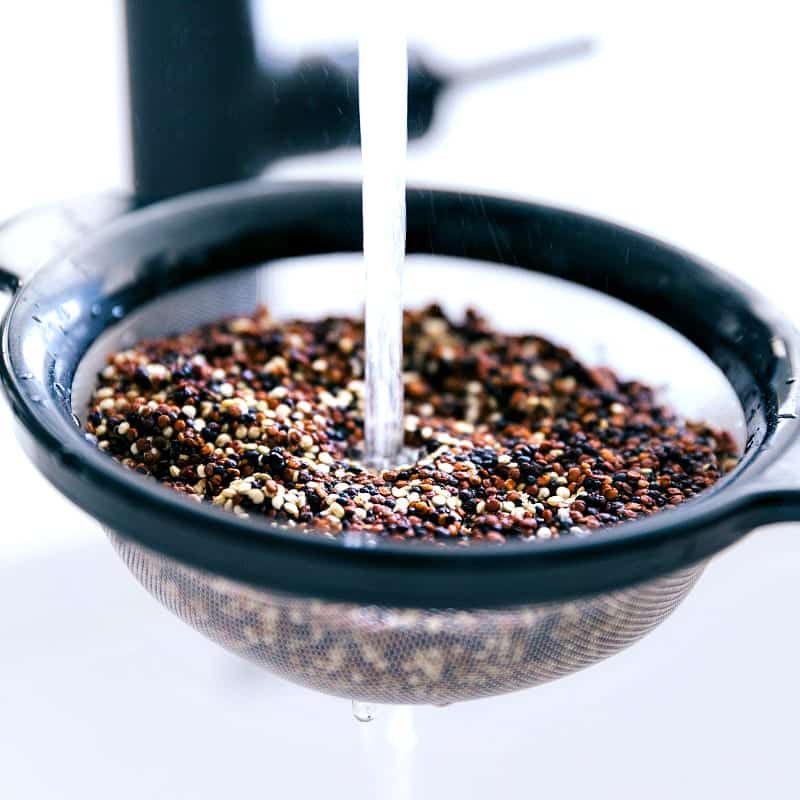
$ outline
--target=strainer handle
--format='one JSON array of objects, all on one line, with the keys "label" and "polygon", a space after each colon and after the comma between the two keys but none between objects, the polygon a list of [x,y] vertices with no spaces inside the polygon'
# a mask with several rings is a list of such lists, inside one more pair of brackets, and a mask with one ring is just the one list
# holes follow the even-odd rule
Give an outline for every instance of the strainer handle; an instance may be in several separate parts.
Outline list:
[{"label": "strainer handle", "polygon": [[53,258],[62,254],[80,239],[135,207],[132,197],[122,194],[107,193],[78,199],[71,201],[33,209],[14,217],[0,225],[0,291],[13,293],[38,269]]},{"label": "strainer handle", "polygon": [[[761,473],[738,486],[734,483],[733,488],[742,495],[743,505],[749,512],[757,514],[755,521],[758,525],[782,522],[800,522],[800,418],[795,411],[785,411],[779,416],[777,433],[787,438],[788,444],[773,456]],[[792,404],[797,399],[793,395]]]}]

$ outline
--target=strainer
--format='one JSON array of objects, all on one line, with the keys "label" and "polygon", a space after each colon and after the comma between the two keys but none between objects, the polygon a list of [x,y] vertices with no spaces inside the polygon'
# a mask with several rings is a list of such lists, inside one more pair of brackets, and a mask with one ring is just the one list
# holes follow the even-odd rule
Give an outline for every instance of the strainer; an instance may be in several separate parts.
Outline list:
[{"label": "strainer", "polygon": [[[309,531],[274,529],[265,520],[241,518],[189,500],[117,464],[84,440],[79,427],[91,383],[104,354],[143,337],[185,329],[226,314],[243,313],[265,300],[285,313],[312,315],[358,302],[360,289],[341,261],[361,247],[360,189],[350,185],[249,183],[192,195],[134,212],[131,200],[105,200],[21,218],[0,231],[0,280],[16,293],[3,324],[2,379],[16,417],[21,441],[38,467],[58,489],[99,520],[132,573],[166,607],[221,645],[299,683],[351,699],[390,703],[446,703],[506,692],[557,678],[609,656],[654,628],[687,594],[710,557],[760,524],[800,518],[795,378],[799,342],[794,329],[752,291],[688,255],[637,233],[583,215],[529,203],[458,193],[410,189],[408,196],[408,251],[426,255],[418,269],[421,289],[451,303],[455,297],[493,312],[498,324],[518,325],[585,348],[603,340],[626,308],[635,322],[621,332],[623,344],[594,355],[612,363],[621,350],[643,353],[642,368],[657,371],[668,384],[684,382],[685,398],[711,400],[701,411],[713,424],[741,425],[742,457],[734,471],[703,496],[671,511],[579,538],[458,548],[348,534],[333,540]],[[686,350],[665,349],[643,334],[649,324]],[[21,273],[52,251],[57,252],[30,280]],[[551,275],[550,298],[528,283]],[[539,324],[555,309],[552,334]],[[701,359],[706,371],[691,373],[692,358]]]}]

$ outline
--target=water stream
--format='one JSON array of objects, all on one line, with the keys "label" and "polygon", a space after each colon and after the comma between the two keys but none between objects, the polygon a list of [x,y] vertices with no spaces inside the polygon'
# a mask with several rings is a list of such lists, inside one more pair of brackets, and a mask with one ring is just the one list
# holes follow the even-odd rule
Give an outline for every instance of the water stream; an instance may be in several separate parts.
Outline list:
[{"label": "water stream", "polygon": [[403,437],[402,328],[402,284],[406,234],[405,169],[407,138],[407,46],[402,5],[365,2],[362,7],[363,26],[359,41],[359,94],[363,189],[363,242],[366,277],[365,317],[365,460],[371,467],[384,468],[397,464],[401,456]]}]

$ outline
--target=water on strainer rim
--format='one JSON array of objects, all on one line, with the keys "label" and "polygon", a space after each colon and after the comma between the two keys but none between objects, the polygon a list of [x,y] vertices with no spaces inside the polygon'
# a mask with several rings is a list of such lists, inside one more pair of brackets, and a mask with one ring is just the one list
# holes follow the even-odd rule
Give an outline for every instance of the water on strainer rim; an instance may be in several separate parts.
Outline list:
[{"label": "water on strainer rim", "polygon": [[402,281],[406,235],[405,168],[407,133],[407,46],[400,4],[366,3],[362,7],[362,28],[359,40],[359,96],[363,185],[363,243],[365,270],[365,459],[368,464],[380,468],[396,464],[401,457],[403,438],[402,328]]}]

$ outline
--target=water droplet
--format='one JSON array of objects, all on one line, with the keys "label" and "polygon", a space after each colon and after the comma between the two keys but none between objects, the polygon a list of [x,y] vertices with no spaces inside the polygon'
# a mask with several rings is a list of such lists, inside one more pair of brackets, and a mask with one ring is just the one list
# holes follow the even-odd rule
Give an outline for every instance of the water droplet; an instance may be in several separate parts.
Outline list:
[{"label": "water droplet", "polygon": [[38,324],[43,324],[43,320],[37,315],[32,315],[32,320]]},{"label": "water droplet", "polygon": [[66,399],[69,393],[67,389],[60,383],[56,382],[53,387],[55,392],[62,398]]},{"label": "water droplet", "polygon": [[776,358],[783,359],[787,357],[787,349],[786,344],[784,340],[778,337],[774,337],[771,341],[772,351]]},{"label": "water droplet", "polygon": [[32,380],[36,377],[33,374],[29,372],[25,372],[20,375],[20,379],[25,381]]},{"label": "water droplet", "polygon": [[121,305],[114,305],[111,310],[111,316],[115,319],[122,319],[125,313],[124,307]]},{"label": "water droplet", "polygon": [[94,303],[91,307],[90,312],[92,317],[99,317],[102,312],[102,306],[98,303]]},{"label": "water droplet", "polygon": [[71,413],[71,419],[78,429],[82,429],[82,424],[80,420],[77,415],[73,413],[72,415]]},{"label": "water droplet", "polygon": [[42,403],[42,399],[41,395],[37,394],[30,394],[30,399],[33,403],[38,404]]},{"label": "water droplet", "polygon": [[357,701],[353,700],[352,703],[352,709],[354,717],[361,722],[370,722],[374,720],[378,712],[378,708],[377,704]]}]

